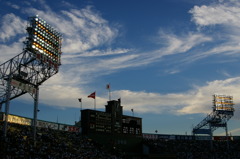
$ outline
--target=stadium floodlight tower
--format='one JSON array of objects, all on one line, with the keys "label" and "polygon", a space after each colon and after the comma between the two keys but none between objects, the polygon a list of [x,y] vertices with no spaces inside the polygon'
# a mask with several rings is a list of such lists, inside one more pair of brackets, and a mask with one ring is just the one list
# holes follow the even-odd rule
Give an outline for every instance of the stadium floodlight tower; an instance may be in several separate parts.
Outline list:
[{"label": "stadium floodlight tower", "polygon": [[211,140],[212,138],[213,130],[214,132],[217,128],[221,127],[225,128],[226,132],[226,137],[228,137],[227,121],[234,115],[234,108],[233,97],[231,96],[214,94],[213,97],[213,112],[210,114],[204,119],[196,126],[193,129],[193,134],[207,134],[211,136]]},{"label": "stadium floodlight tower", "polygon": [[0,106],[5,102],[5,116],[3,133],[6,138],[9,109],[10,101],[11,100],[18,97],[26,93],[28,93],[33,97],[34,101],[34,117],[33,128],[34,140],[36,135],[36,129],[37,119],[38,105],[39,87],[41,84],[59,71],[59,67],[61,64],[61,46],[62,38],[61,34],[43,20],[37,16],[29,17],[27,28],[28,36],[24,42],[25,46],[22,53],[19,54],[11,59],[0,65]]}]

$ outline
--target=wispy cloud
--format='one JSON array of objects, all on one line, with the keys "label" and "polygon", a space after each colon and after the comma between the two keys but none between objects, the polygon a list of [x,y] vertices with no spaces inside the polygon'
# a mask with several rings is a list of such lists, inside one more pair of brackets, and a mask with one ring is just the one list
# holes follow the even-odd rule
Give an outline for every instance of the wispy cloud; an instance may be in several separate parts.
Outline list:
[{"label": "wispy cloud", "polygon": [[8,5],[13,8],[16,9],[20,9],[20,6],[19,6],[15,4],[13,4],[9,2],[7,2],[7,6]]},{"label": "wispy cloud", "polygon": [[[224,80],[217,80],[209,82],[202,86],[193,86],[191,90],[185,92],[177,93],[170,93],[164,94],[142,91],[116,90],[112,92],[112,97],[116,99],[121,97],[123,106],[127,109],[135,108],[133,109],[139,113],[155,113],[159,114],[163,113],[178,114],[189,114],[202,113],[207,114],[212,111],[212,95],[216,93],[221,94],[232,95],[234,98],[234,102],[237,106],[240,102],[240,99],[236,98],[240,92],[239,88],[240,86],[240,76],[235,78],[231,78]],[[62,76],[58,74],[53,79],[46,82],[41,88],[40,94],[41,102],[48,105],[53,105],[61,107],[78,107],[78,103],[77,98],[82,97],[84,101],[85,108],[91,108],[92,104],[92,100],[87,98],[87,96],[89,93],[85,87],[84,89],[84,84],[81,85],[81,89],[70,84],[66,85],[68,86],[62,84],[62,78],[66,78],[66,75]],[[106,91],[106,94],[97,94],[97,102],[98,108],[103,108],[106,103],[108,97]]]},{"label": "wispy cloud", "polygon": [[161,43],[162,41],[165,46],[166,47],[161,48],[161,52],[162,51],[164,55],[168,55],[180,53],[184,53],[188,51],[198,45],[207,42],[212,41],[212,38],[203,34],[190,32],[181,36],[178,36],[172,33],[168,33],[160,31],[159,35],[161,40],[160,41]]},{"label": "wispy cloud", "polygon": [[[229,58],[230,57],[238,56],[240,49],[239,27],[240,25],[240,10],[239,12],[240,4],[238,1],[232,1],[230,2],[209,4],[211,5],[194,6],[189,12],[192,16],[192,20],[200,29],[197,31],[200,33],[208,32],[209,41],[205,41],[208,43],[203,43],[195,49],[194,48],[194,53],[185,58],[179,61],[186,63],[191,63],[201,59],[216,55],[224,55]],[[201,47],[202,44],[206,47]]]},{"label": "wispy cloud", "polygon": [[228,78],[232,77],[232,75],[228,72],[225,70],[219,70],[218,72]]},{"label": "wispy cloud", "polygon": [[[133,48],[112,47],[112,43],[118,38],[119,32],[119,28],[103,18],[100,13],[91,6],[79,9],[62,10],[57,13],[52,11],[50,7],[41,1],[44,9],[28,8],[21,8],[23,12],[32,15],[37,14],[57,28],[63,35],[64,40],[63,45],[62,65],[58,74],[52,77],[41,87],[40,94],[41,102],[45,104],[61,107],[78,107],[77,97],[86,97],[92,89],[85,85],[101,76],[106,75],[119,70],[134,67],[142,67],[159,61],[166,56],[180,55],[188,53],[189,57],[183,60],[179,59],[176,63],[193,62],[202,58],[217,54],[229,53],[236,54],[240,49],[240,47],[233,44],[240,43],[238,37],[233,34],[226,36],[228,40],[219,42],[222,45],[211,45],[213,41],[220,40],[211,34],[205,34],[200,31],[190,31],[185,34],[178,34],[168,33],[161,29],[157,34],[158,40],[159,48],[152,50],[143,51]],[[240,78],[236,77],[223,80],[216,80],[206,83],[205,86],[195,86],[190,90],[180,93],[171,93],[165,94],[143,91],[117,90],[113,92],[113,96],[117,98],[121,97],[123,104],[127,107],[134,107],[135,111],[142,112],[160,113],[167,112],[177,114],[208,113],[211,111],[211,94],[224,92],[231,95],[236,96],[240,93],[238,89],[240,82]],[[215,6],[195,6],[190,12],[193,17],[192,21],[199,25],[204,26],[219,24],[223,25],[231,23],[237,27],[237,18],[235,14],[232,20],[228,17],[234,13],[238,14],[236,7],[224,5],[218,8]],[[26,21],[11,13],[7,15],[2,19],[1,28],[9,27],[7,31],[0,30],[1,49],[9,53],[7,57],[11,57],[13,52],[19,52],[21,46],[20,42],[15,43],[10,41],[10,39],[25,32]],[[98,94],[97,101],[98,105],[102,107],[106,104],[107,95],[103,94]],[[226,16],[227,20],[222,20],[213,16],[217,13],[224,15],[222,17]],[[92,105],[91,99],[86,98],[83,104],[87,106]],[[181,71],[179,67],[177,70],[169,72],[173,74]],[[202,47],[196,48],[205,44],[209,47],[202,50]],[[19,31],[15,26],[22,27]],[[4,53],[5,58],[1,57],[1,61],[6,58]],[[12,20],[7,20],[8,16]],[[236,102],[240,102],[236,98]],[[190,55],[189,53],[194,50]],[[232,10],[228,13],[231,8]]]},{"label": "wispy cloud", "polygon": [[[212,110],[212,95],[216,93],[221,94],[223,93],[227,95],[232,95],[233,97],[237,97],[240,92],[238,88],[240,85],[240,76],[235,78],[231,78],[224,80],[217,80],[206,83],[206,85],[202,86],[195,86],[190,90],[186,92],[165,94],[147,92],[141,91],[143,92],[135,92],[127,90],[116,91],[112,93],[115,96],[119,96],[122,98],[124,106],[129,107],[134,107],[136,111],[138,111],[142,113],[146,112],[157,113],[166,113],[183,114],[206,113],[210,113]],[[240,100],[237,98],[233,98],[235,103],[240,103]]]},{"label": "wispy cloud", "polygon": [[63,9],[60,14],[53,12],[49,8],[47,11],[39,10],[34,9],[30,10],[32,14],[37,13],[44,19],[51,22],[53,26],[55,26],[63,35],[64,41],[63,45],[63,49],[62,49],[65,54],[70,53],[81,53],[97,46],[105,45],[113,40],[117,35],[117,29],[109,26],[108,22],[100,16],[98,12],[94,12],[91,6],[87,6],[86,8],[80,9],[72,9],[68,11]]},{"label": "wispy cloud", "polygon": [[0,42],[5,42],[11,40],[9,39],[15,37],[19,34],[23,34],[25,31],[26,23],[27,25],[26,21],[23,20],[17,16],[12,13],[11,13],[3,16],[1,22],[2,20],[0,35]]},{"label": "wispy cloud", "polygon": [[12,58],[18,54],[22,52],[23,47],[23,43],[21,42],[24,42],[20,40],[19,42],[14,42],[8,45],[2,44],[0,44],[0,49],[2,53],[3,51],[4,55],[1,55],[0,62],[0,64],[5,63],[3,62],[7,61]]},{"label": "wispy cloud", "polygon": [[80,56],[84,57],[85,56],[106,56],[113,55],[124,54],[129,52],[133,50],[129,49],[119,48],[112,50],[114,49],[109,48],[106,50],[95,50],[87,52],[82,53]]},{"label": "wispy cloud", "polygon": [[[83,67],[80,72],[81,74],[85,69],[89,74],[89,68],[102,68],[99,76],[103,72],[110,72],[114,70],[142,66],[159,61],[162,57],[182,53],[184,53],[201,44],[212,40],[211,38],[203,34],[190,32],[185,35],[179,36],[161,31],[159,33],[160,42],[164,46],[156,50],[151,50],[144,52],[130,48],[116,48],[118,49],[108,47],[108,45],[118,37],[118,29],[111,26],[108,21],[102,18],[100,13],[93,9],[90,5],[85,8],[79,9],[62,10],[60,14],[52,11],[50,7],[45,4],[42,0],[41,4],[45,10],[41,10],[34,8],[21,8],[26,12],[32,15],[37,14],[44,18],[57,28],[63,35],[64,40],[62,49],[63,51],[62,62],[65,66],[69,64],[72,66],[74,63],[76,68],[80,65]],[[108,59],[101,60],[101,57],[106,55],[120,55],[113,57],[109,56]],[[93,57],[86,59],[82,60],[78,57]],[[103,49],[94,49],[97,47],[103,47]],[[17,20],[20,17],[15,16]],[[93,67],[89,67],[90,64]],[[70,69],[67,66],[65,68]],[[66,72],[64,68],[62,70]]]}]

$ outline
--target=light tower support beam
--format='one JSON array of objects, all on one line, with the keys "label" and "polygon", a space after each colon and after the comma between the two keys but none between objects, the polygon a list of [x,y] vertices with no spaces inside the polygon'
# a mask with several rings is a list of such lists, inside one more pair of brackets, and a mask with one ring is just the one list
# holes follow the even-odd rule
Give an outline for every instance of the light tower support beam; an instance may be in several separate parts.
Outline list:
[{"label": "light tower support beam", "polygon": [[213,111],[196,126],[193,128],[192,132],[194,135],[197,134],[208,134],[211,138],[212,140],[213,131],[220,127],[224,127],[226,131],[226,136],[228,140],[228,134],[227,123],[234,114],[234,110],[233,105],[234,105],[232,96],[218,95],[214,94],[216,95],[213,95],[214,99],[213,100]]},{"label": "light tower support beam", "polygon": [[[7,131],[8,117],[9,111],[10,101],[24,94],[29,93],[33,97],[35,102],[34,106],[38,110],[37,106],[38,100],[38,89],[41,84],[52,76],[58,72],[58,67],[52,67],[47,63],[42,63],[41,59],[37,59],[35,54],[33,54],[27,50],[24,51],[11,59],[0,65],[0,104],[5,103],[5,120],[4,122],[3,133],[6,138]],[[37,116],[35,113],[35,108],[34,109],[34,115],[37,120]]]},{"label": "light tower support beam", "polygon": [[5,111],[5,116],[3,132],[5,139],[7,135],[7,129],[8,119],[10,100],[18,97],[26,93],[28,93],[33,97],[34,101],[34,117],[33,130],[34,142],[36,139],[36,135],[37,117],[38,109],[39,87],[41,84],[57,73],[61,64],[61,47],[62,37],[60,33],[53,28],[42,19],[37,16],[29,17],[29,23],[26,29],[29,35],[24,43],[26,47],[23,52],[17,55],[11,59],[0,65],[0,107],[4,103],[6,104]]},{"label": "light tower support beam", "polygon": [[7,86],[6,98],[5,109],[5,117],[3,129],[3,135],[6,140],[7,133],[8,123],[9,108],[10,104],[11,89],[11,84],[10,86],[11,80],[11,74],[8,79]]},{"label": "light tower support beam", "polygon": [[39,88],[40,87],[36,86],[36,93],[34,99],[34,113],[33,128],[33,132],[34,146],[36,146],[36,134],[37,120],[38,106],[39,92]]}]

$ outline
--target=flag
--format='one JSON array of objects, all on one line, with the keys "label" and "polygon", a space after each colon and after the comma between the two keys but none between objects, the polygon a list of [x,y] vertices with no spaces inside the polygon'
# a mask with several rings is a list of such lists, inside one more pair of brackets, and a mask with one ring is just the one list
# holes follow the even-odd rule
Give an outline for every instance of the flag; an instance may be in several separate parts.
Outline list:
[{"label": "flag", "polygon": [[110,90],[110,84],[107,84],[106,87],[106,89]]},{"label": "flag", "polygon": [[81,102],[82,102],[82,98],[79,98],[78,101]]},{"label": "flag", "polygon": [[88,98],[92,98],[95,99],[96,93],[97,92],[95,92],[91,93],[88,97]]}]

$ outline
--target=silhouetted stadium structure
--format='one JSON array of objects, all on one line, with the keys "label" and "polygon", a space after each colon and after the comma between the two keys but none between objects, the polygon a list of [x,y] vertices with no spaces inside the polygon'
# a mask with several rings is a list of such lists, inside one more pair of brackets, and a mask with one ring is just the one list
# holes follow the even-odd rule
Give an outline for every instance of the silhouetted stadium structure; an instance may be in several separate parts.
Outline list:
[{"label": "silhouetted stadium structure", "polygon": [[62,38],[60,33],[59,33],[42,19],[37,16],[29,17],[29,22],[27,28],[28,36],[24,42],[25,46],[23,52],[2,64],[0,66],[0,102],[1,108],[3,103],[6,103],[5,110],[5,117],[3,134],[7,138],[7,129],[10,100],[14,99],[26,93],[28,93],[33,97],[34,101],[34,123],[33,121],[34,130],[33,131],[35,139],[36,131],[37,117],[38,109],[39,89],[39,85],[40,85],[58,72],[61,62],[60,60],[62,52],[61,51],[61,44]]},{"label": "silhouetted stadium structure", "polygon": [[[15,115],[9,114],[8,123],[8,141],[4,140],[2,131],[0,134],[0,155],[4,158],[85,158],[108,158],[119,159],[123,158],[130,159],[192,159],[206,159],[210,158],[217,159],[229,159],[227,158],[236,159],[240,158],[240,136],[213,136],[213,139],[208,136],[180,135],[170,134],[165,134],[143,133],[141,135],[137,134],[129,134],[119,133],[117,130],[113,135],[111,132],[93,131],[87,135],[80,132],[81,127],[54,122],[39,120],[37,122],[37,133],[36,137],[37,147],[33,146],[33,137],[31,132],[33,119]],[[2,111],[0,114],[0,128],[3,128],[3,122],[5,119],[5,115]],[[96,111],[96,114],[106,113],[104,112]]]},{"label": "silhouetted stadium structure", "polygon": [[108,105],[105,106],[105,112],[88,109],[84,110],[81,111],[81,113],[82,133],[88,135],[97,133],[97,134],[101,133],[110,134],[123,134],[128,135],[141,136],[142,134],[142,119],[138,117],[129,116],[123,115],[123,106],[121,106],[121,103],[120,98],[118,101],[114,100],[108,101]]},{"label": "silhouetted stadium structure", "polygon": [[234,115],[234,110],[233,105],[234,105],[232,96],[220,95],[214,94],[213,97],[213,112],[210,114],[204,119],[196,126],[194,127],[192,132],[193,132],[194,135],[199,134],[206,134],[212,137],[213,135],[213,131],[220,127],[221,127],[225,128],[226,132],[226,136],[228,136],[228,132],[227,125],[228,120]]},{"label": "silhouetted stadium structure", "polygon": [[142,138],[142,119],[138,117],[123,115],[123,106],[121,106],[121,100],[121,99],[108,101],[105,107],[105,112],[96,110],[86,109],[81,111],[81,120],[82,134],[87,136],[104,145],[110,148],[120,149],[126,153],[131,153],[135,155],[133,156],[138,156],[142,150],[141,146]]}]

